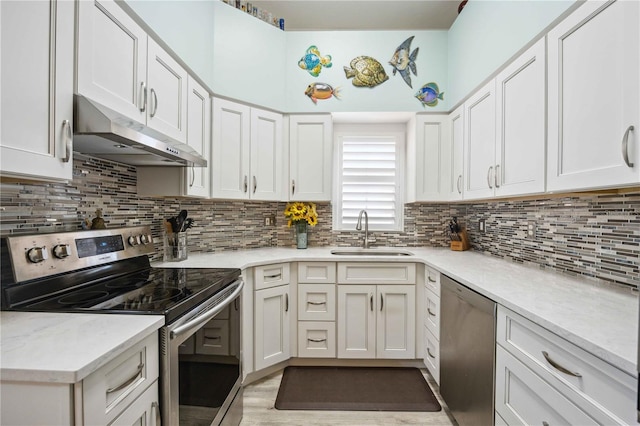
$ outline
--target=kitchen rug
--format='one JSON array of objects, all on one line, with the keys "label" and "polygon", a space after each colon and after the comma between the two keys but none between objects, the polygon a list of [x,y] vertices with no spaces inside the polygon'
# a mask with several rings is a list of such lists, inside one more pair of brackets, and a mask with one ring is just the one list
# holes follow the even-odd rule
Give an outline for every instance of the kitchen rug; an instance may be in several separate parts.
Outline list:
[{"label": "kitchen rug", "polygon": [[285,368],[274,407],[280,410],[328,410],[351,411],[405,411],[428,412],[440,411],[441,407],[422,374],[418,368],[364,367],[312,367],[290,366]]}]

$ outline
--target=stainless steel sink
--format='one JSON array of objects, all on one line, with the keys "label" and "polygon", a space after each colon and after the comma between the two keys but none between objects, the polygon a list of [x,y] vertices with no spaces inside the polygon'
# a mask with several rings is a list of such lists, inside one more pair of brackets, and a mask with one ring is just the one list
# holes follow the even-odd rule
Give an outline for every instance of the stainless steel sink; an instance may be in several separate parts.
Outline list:
[{"label": "stainless steel sink", "polygon": [[331,250],[331,255],[352,256],[411,256],[414,254],[409,251],[401,249],[385,248],[371,248],[367,249],[361,248],[340,248]]}]

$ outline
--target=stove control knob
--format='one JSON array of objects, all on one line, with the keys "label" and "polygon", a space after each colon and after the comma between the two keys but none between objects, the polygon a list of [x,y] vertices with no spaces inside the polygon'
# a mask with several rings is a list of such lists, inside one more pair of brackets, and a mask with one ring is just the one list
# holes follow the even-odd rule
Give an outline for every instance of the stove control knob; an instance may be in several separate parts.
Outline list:
[{"label": "stove control knob", "polygon": [[63,259],[69,257],[71,253],[69,244],[58,244],[60,245],[56,245],[53,249],[53,253],[55,257],[59,259]]},{"label": "stove control knob", "polygon": [[128,238],[128,242],[130,246],[135,246],[139,245],[139,241],[137,237],[135,236],[129,236]]},{"label": "stove control knob", "polygon": [[28,250],[27,253],[27,257],[30,262],[34,263],[38,263],[42,262],[47,259],[48,259],[48,254],[47,250],[45,246],[41,247],[34,247]]},{"label": "stove control knob", "polygon": [[141,234],[140,237],[140,241],[143,245],[147,245],[147,244],[151,243],[151,238],[149,235],[145,234]]}]

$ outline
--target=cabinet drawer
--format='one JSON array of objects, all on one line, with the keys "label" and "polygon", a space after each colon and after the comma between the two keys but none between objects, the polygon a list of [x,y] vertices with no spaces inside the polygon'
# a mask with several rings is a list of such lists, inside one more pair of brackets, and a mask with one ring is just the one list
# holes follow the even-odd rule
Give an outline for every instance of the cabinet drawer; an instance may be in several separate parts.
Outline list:
[{"label": "cabinet drawer", "polygon": [[427,327],[423,327],[423,332],[425,349],[424,358],[424,363],[432,376],[437,383],[440,384],[440,353],[439,340],[429,331]]},{"label": "cabinet drawer", "polygon": [[213,319],[206,323],[201,329],[196,332],[196,336],[195,353],[199,354],[220,355],[226,356],[230,355],[230,325],[228,319]]},{"label": "cabinet drawer", "polygon": [[495,409],[509,425],[553,425],[557,424],[576,425],[585,425],[598,424],[594,420],[568,399],[498,345],[496,355],[496,382]]},{"label": "cabinet drawer", "polygon": [[325,321],[334,321],[335,317],[336,307],[335,303],[336,299],[336,288],[335,284],[300,284],[298,287],[298,320]]},{"label": "cabinet drawer", "polygon": [[427,266],[425,268],[425,287],[439,297],[440,295],[440,272]]},{"label": "cabinet drawer", "polygon": [[440,338],[440,297],[437,296],[432,292],[428,290],[425,292],[426,300],[425,306],[424,321],[425,325],[434,336],[438,339]]},{"label": "cabinet drawer", "polygon": [[161,417],[159,404],[158,381],[156,380],[152,385],[121,414],[114,420],[113,425],[128,425],[151,426],[160,426],[161,422]]},{"label": "cabinet drawer", "polygon": [[336,266],[335,262],[300,262],[298,265],[298,283],[336,283]]},{"label": "cabinet drawer", "polygon": [[416,280],[416,271],[414,263],[374,263],[370,262],[350,263],[338,263],[338,283],[345,284],[415,284]]},{"label": "cabinet drawer", "polygon": [[257,290],[269,288],[287,284],[290,282],[290,270],[289,263],[282,263],[280,264],[275,264],[256,267],[254,272],[255,288]]},{"label": "cabinet drawer", "polygon": [[108,424],[132,402],[145,391],[148,386],[158,378],[158,371],[159,357],[157,332],[152,334],[112,360],[85,378],[83,382],[83,408],[84,424]]},{"label": "cabinet drawer", "polygon": [[[572,401],[601,421],[608,423],[626,423],[633,424],[636,420],[635,403],[637,379],[627,374],[589,353],[521,316],[499,305],[497,323],[497,341],[508,351],[555,387],[562,390]],[[580,378],[560,371],[552,363],[579,374]]]},{"label": "cabinet drawer", "polygon": [[299,357],[325,358],[336,358],[336,335],[335,322],[316,322],[302,321],[298,323],[298,353]]}]

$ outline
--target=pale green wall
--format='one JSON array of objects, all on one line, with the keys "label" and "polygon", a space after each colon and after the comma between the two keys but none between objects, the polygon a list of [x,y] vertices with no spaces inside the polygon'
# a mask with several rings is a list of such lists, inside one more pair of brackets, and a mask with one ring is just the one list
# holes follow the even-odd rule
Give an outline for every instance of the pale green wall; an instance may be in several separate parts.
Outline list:
[{"label": "pale green wall", "polygon": [[[441,101],[437,107],[424,107],[414,96],[420,87],[429,82],[436,82],[447,99],[447,31],[333,31],[305,32],[287,32],[286,67],[286,103],[288,111],[294,112],[391,111],[444,111],[447,105]],[[347,79],[343,67],[348,66],[353,58],[362,55],[371,56],[381,63],[389,77],[387,81],[373,88],[354,87],[351,79]],[[399,74],[392,75],[393,67],[388,63],[399,45],[412,35],[415,36],[410,49],[420,48],[416,61],[417,76],[411,74],[412,88],[407,85]],[[331,54],[333,64],[332,68],[324,68],[318,77],[313,77],[306,71],[298,67],[298,61],[305,53],[310,45],[316,45],[322,55]],[[308,85],[314,82],[322,82],[340,88],[340,99],[319,100],[316,106],[304,93]]]},{"label": "pale green wall", "polygon": [[461,100],[523,47],[575,3],[575,0],[535,0],[519,1],[473,0],[468,2],[448,32],[448,72],[449,90],[448,105],[453,106]]}]

